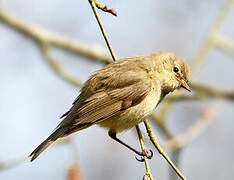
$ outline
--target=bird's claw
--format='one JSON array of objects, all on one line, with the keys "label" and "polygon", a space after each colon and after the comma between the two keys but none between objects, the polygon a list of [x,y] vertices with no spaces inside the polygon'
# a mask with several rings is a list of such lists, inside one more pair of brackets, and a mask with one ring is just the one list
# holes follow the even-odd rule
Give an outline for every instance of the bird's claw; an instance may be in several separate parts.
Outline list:
[{"label": "bird's claw", "polygon": [[142,157],[140,158],[139,158],[136,156],[135,155],[136,160],[140,162],[144,162],[144,157],[148,158],[146,159],[151,159],[153,156],[153,151],[150,149],[149,151],[145,150],[144,149],[141,153],[140,151],[138,155]]},{"label": "bird's claw", "polygon": [[143,157],[137,158],[139,157],[135,156],[135,159],[140,162],[144,162],[144,158]]}]

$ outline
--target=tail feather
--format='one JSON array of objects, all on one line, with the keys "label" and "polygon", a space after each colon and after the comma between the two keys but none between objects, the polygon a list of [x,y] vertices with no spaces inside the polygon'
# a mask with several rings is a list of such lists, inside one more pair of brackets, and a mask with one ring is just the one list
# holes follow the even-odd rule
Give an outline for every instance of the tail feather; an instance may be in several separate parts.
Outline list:
[{"label": "tail feather", "polygon": [[31,161],[30,159],[31,162],[37,158],[40,154],[54,142],[59,138],[63,136],[64,132],[65,131],[61,128],[56,129],[45,141],[44,141],[28,156],[31,157]]}]

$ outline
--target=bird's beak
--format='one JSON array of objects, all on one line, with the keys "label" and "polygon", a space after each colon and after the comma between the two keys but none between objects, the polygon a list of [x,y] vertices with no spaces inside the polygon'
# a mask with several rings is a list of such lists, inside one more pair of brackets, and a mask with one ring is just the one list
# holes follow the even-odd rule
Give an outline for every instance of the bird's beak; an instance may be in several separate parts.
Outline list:
[{"label": "bird's beak", "polygon": [[191,92],[190,88],[184,79],[178,79],[178,80],[180,83],[182,88],[186,89],[187,91]]}]

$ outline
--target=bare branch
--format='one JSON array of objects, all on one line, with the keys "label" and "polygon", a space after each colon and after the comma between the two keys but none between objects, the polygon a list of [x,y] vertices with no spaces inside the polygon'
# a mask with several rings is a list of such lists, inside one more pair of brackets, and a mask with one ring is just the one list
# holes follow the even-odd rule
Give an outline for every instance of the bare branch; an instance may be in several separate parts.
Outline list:
[{"label": "bare branch", "polygon": [[[145,149],[144,146],[144,140],[142,134],[140,130],[139,125],[136,125],[136,128],[137,132],[141,147],[142,151],[146,150]],[[144,155],[144,159],[146,170],[146,176],[149,176],[150,180],[153,180],[153,176],[152,176],[150,168],[147,157],[145,156]]]},{"label": "bare branch", "polygon": [[112,8],[105,6],[104,6],[96,0],[91,0],[89,1],[93,1],[93,2],[97,8],[105,12],[110,13],[115,16],[117,16],[117,12]]},{"label": "bare branch", "polygon": [[91,6],[96,19],[101,30],[103,36],[105,40],[107,46],[112,57],[113,61],[116,61],[117,58],[116,57],[113,49],[110,42],[106,32],[103,25],[102,21],[97,11],[96,6],[97,1],[93,0],[89,0],[89,2]]},{"label": "bare branch", "polygon": [[49,31],[41,27],[27,23],[16,17],[5,12],[1,10],[0,13],[0,22],[4,23],[10,27],[14,30],[19,32],[27,37],[28,37],[37,42],[41,42],[46,43],[49,45],[55,46],[64,49],[77,55],[93,60],[108,63],[112,62],[112,61],[107,54],[105,50],[101,49],[100,47],[88,45],[79,42],[70,38],[60,35],[55,32]]},{"label": "bare branch", "polygon": [[148,121],[149,120],[145,120],[144,122],[148,135],[150,139],[150,140],[158,151],[168,163],[176,173],[182,180],[186,180],[186,178],[184,176],[171,160],[166,154],[163,149],[162,149],[160,145],[156,139],[152,129]]}]

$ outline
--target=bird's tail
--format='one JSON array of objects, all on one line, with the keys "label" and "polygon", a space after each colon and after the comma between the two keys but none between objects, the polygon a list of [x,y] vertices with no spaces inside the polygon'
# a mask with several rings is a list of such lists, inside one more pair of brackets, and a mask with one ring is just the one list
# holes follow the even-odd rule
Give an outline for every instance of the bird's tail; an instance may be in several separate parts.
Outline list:
[{"label": "bird's tail", "polygon": [[37,147],[29,156],[31,159],[30,161],[32,162],[34,160],[47,148],[54,142],[58,139],[58,138],[63,137],[64,131],[64,129],[60,127],[61,128],[56,129],[50,136]]}]

